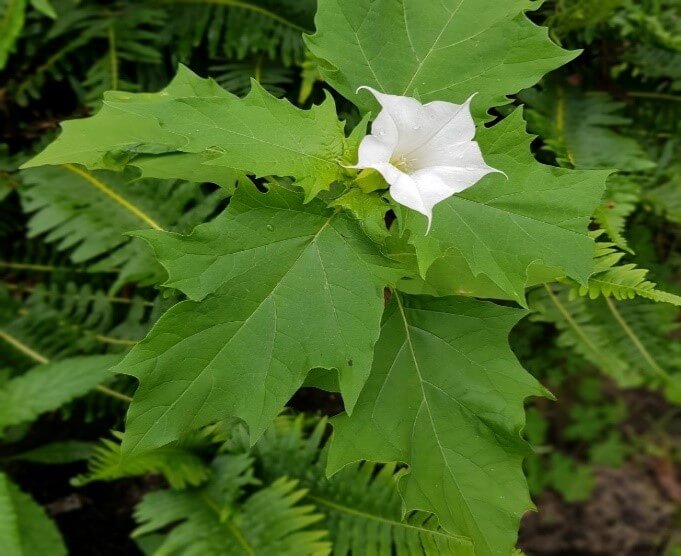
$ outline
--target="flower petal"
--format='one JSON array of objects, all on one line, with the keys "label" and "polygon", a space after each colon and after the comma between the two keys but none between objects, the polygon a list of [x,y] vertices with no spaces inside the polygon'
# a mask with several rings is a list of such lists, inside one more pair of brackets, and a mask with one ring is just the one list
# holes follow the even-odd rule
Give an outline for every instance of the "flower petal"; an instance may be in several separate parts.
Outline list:
[{"label": "flower petal", "polygon": [[411,137],[418,131],[422,129],[425,122],[426,116],[424,106],[414,98],[387,94],[380,92],[369,86],[362,86],[358,90],[365,89],[372,93],[383,109],[375,120],[372,125],[372,136],[382,131],[386,131],[381,124],[385,124],[388,120],[392,121],[396,134],[397,142],[396,146],[401,150],[404,148],[405,142],[411,141]]},{"label": "flower petal", "polygon": [[382,116],[387,115],[394,123],[398,136],[398,140],[394,154],[399,156],[408,154],[429,144],[429,148],[440,143],[448,143],[468,141],[473,139],[475,132],[475,125],[470,112],[471,97],[462,105],[441,101],[434,101],[423,105],[414,98],[382,93],[370,87],[359,87],[371,92],[383,108],[372,128],[372,134],[376,134],[376,124]]},{"label": "flower petal", "polygon": [[461,143],[472,141],[475,135],[475,124],[470,111],[470,105],[473,95],[463,105],[459,105],[447,102],[435,101],[425,105],[429,117],[434,121],[439,122],[439,126],[431,128],[432,135],[408,154],[410,158],[414,157],[418,160],[424,152],[436,151],[446,153],[451,146]]},{"label": "flower petal", "polygon": [[432,219],[432,212],[435,205],[464,190],[475,184],[486,175],[498,171],[485,165],[478,167],[461,167],[439,166],[423,169],[391,181],[385,173],[381,172],[391,185],[390,194],[395,201],[416,211],[426,216],[429,231]]},{"label": "flower petal", "polygon": [[388,163],[391,158],[398,143],[398,130],[388,111],[382,110],[373,122],[371,129],[371,134],[364,137],[359,147],[357,168],[368,168],[375,164]]},{"label": "flower petal", "polygon": [[[419,197],[421,209],[407,205],[426,216],[430,225],[433,207],[440,202],[472,186],[489,173],[497,171],[485,165],[484,167],[463,167],[441,166],[432,167],[416,171],[409,176],[414,183]],[[391,188],[390,192],[394,199],[402,204],[398,197],[402,197],[402,192],[396,192]]]},{"label": "flower petal", "polygon": [[[381,134],[382,133],[368,135],[363,138],[360,144],[358,154],[357,168],[368,168],[378,164],[389,163],[397,143],[397,134],[395,130],[394,136],[387,133]],[[386,127],[392,126],[394,130],[394,125],[391,120]]]},{"label": "flower petal", "polygon": [[416,183],[411,176],[403,172],[391,164],[375,164],[370,167],[379,172],[390,185],[389,191],[394,200],[403,205],[423,214],[427,214],[429,210],[423,202]]},{"label": "flower petal", "polygon": [[475,135],[475,124],[470,111],[471,97],[462,105],[441,101],[436,101],[423,105],[414,98],[386,94],[369,87],[359,87],[368,89],[376,98],[383,108],[372,125],[372,133],[364,138],[360,146],[357,167],[376,169],[390,185],[390,194],[395,201],[426,216],[430,227],[433,209],[436,204],[473,185],[489,173],[498,171],[486,164],[478,145],[473,139]]},{"label": "flower petal", "polygon": [[430,148],[421,148],[413,152],[412,166],[415,171],[436,167],[446,166],[460,168],[480,169],[488,172],[496,170],[487,165],[484,160],[478,143],[474,141],[466,141],[466,142],[431,145]]}]

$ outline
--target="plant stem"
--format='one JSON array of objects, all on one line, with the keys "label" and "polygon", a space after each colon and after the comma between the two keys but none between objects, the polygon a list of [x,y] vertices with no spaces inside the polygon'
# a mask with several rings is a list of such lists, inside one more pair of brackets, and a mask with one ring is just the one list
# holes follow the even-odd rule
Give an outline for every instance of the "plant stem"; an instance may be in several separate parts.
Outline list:
[{"label": "plant stem", "polygon": [[128,403],[132,402],[132,397],[129,396],[117,391],[102,385],[99,385],[94,388],[98,391],[116,399],[127,402]]},{"label": "plant stem", "polygon": [[614,317],[637,349],[653,371],[666,381],[670,381],[670,376],[659,366],[626,321],[615,305],[609,297],[604,297],[606,303]]},{"label": "plant stem", "polygon": [[64,164],[62,167],[78,176],[95,187],[101,192],[110,198],[153,229],[163,231],[163,229],[158,223],[136,206],[116,192],[103,182],[90,173],[79,168],[71,164]]}]

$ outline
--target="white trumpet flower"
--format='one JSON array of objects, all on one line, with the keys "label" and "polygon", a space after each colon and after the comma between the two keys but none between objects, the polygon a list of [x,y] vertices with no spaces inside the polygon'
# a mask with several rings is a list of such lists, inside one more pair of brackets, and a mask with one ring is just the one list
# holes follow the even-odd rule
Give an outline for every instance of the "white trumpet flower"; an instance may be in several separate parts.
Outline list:
[{"label": "white trumpet flower", "polygon": [[356,168],[365,169],[370,168],[379,172],[390,185],[390,194],[395,201],[426,216],[430,230],[433,207],[438,203],[472,186],[487,174],[494,172],[504,173],[487,165],[484,161],[478,143],[474,141],[475,126],[470,110],[471,97],[462,105],[441,101],[435,101],[423,104],[411,97],[385,94],[367,86],[357,89],[366,89],[372,93],[383,108],[372,124],[371,134],[367,135],[360,144]]}]

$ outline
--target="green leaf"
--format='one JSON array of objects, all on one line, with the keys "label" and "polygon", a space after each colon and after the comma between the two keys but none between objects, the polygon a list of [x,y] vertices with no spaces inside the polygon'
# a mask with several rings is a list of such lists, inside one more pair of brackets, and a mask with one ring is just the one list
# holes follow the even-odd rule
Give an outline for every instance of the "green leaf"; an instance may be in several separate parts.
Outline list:
[{"label": "green leaf", "polygon": [[595,485],[595,480],[593,469],[590,465],[579,464],[571,458],[560,453],[555,452],[551,455],[549,467],[546,480],[548,484],[560,493],[566,502],[582,502],[589,499]]},{"label": "green leaf", "polygon": [[357,87],[370,86],[387,93],[411,96],[425,102],[440,100],[462,103],[473,93],[478,93],[472,105],[474,113],[482,117],[490,107],[509,103],[507,96],[534,84],[546,73],[570,61],[577,55],[563,50],[549,40],[547,30],[536,26],[528,20],[522,12],[534,6],[529,0],[445,0],[424,5],[422,0],[375,1],[369,0],[321,0],[316,18],[317,33],[306,41],[314,55],[327,62],[320,67],[322,75],[331,85],[363,110],[377,112],[378,105],[368,94],[356,95]]},{"label": "green leaf", "polygon": [[76,357],[35,367],[23,375],[10,380],[0,387],[0,431],[6,427],[32,421],[42,413],[56,409],[75,398],[86,394],[109,377],[109,369],[120,360],[120,356],[113,355]]},{"label": "green leaf", "polygon": [[57,15],[54,9],[49,0],[30,0],[32,7],[44,15],[53,19],[57,19]]},{"label": "green leaf", "polygon": [[201,79],[183,67],[175,79],[163,92],[150,94],[107,93],[101,111],[91,118],[65,123],[60,137],[28,163],[26,167],[48,164],[79,163],[91,168],[119,169],[126,165],[136,166],[139,156],[145,175],[159,174],[148,161],[150,155],[165,157],[170,153],[181,156],[178,162],[171,157],[162,173],[164,177],[171,175],[176,165],[178,174],[187,177],[187,163],[182,158],[190,155],[193,163],[202,158],[201,182],[209,169],[237,178],[245,172],[261,177],[273,175],[294,177],[310,199],[344,174],[343,162],[345,154],[344,124],[338,121],[333,100],[330,96],[320,105],[308,110],[298,109],[285,100],[277,100],[254,81],[250,93],[242,99],[228,93],[210,80]]},{"label": "green leaf", "polygon": [[0,7],[0,70],[5,68],[9,56],[13,49],[16,41],[20,34],[24,26],[25,18],[26,0],[5,0]]},{"label": "green leaf", "polygon": [[0,473],[0,552],[5,556],[33,556],[37,555],[66,556],[67,552],[57,528],[53,522],[48,518],[43,509],[28,495],[22,492],[4,473]]},{"label": "green leaf", "polygon": [[522,458],[529,450],[519,434],[524,425],[523,401],[527,396],[544,394],[545,390],[521,367],[508,347],[507,335],[524,312],[484,302],[454,298],[397,297],[387,312],[376,349],[372,373],[352,415],[333,418],[334,432],[329,457],[329,471],[333,472],[350,463],[361,459],[404,462],[410,467],[400,484],[407,509],[419,509],[435,513],[445,530],[471,538],[477,556],[490,556],[509,553],[514,545],[519,521],[524,512],[532,507],[521,467]]},{"label": "green leaf", "polygon": [[248,179],[228,169],[209,165],[210,160],[214,158],[214,154],[209,152],[201,153],[171,153],[160,155],[140,155],[135,158],[133,165],[140,170],[142,178],[178,179],[185,180],[195,183],[214,183],[222,187],[229,194],[233,193],[237,182]]},{"label": "green leaf", "polygon": [[281,478],[265,488],[259,490],[243,500],[243,486],[257,484],[252,476],[251,461],[247,456],[223,456],[218,456],[213,465],[211,481],[202,488],[183,491],[160,491],[147,494],[135,510],[135,518],[142,524],[133,534],[139,536],[175,525],[163,542],[153,553],[159,556],[166,554],[192,555],[197,554],[268,556],[275,554],[283,556],[315,556],[329,553],[330,545],[324,539],[326,532],[309,527],[323,518],[312,506],[297,503],[305,496],[305,491],[298,489],[295,481]]},{"label": "green leaf", "polygon": [[627,457],[634,448],[624,440],[622,435],[619,431],[615,430],[609,433],[606,439],[589,447],[589,458],[591,463],[595,465],[618,467],[623,465]]},{"label": "green leaf", "polygon": [[301,194],[278,186],[265,195],[251,185],[241,185],[225,213],[208,224],[200,225],[189,237],[155,232],[143,234],[168,272],[168,284],[201,301],[179,303],[162,317],[144,341],[136,346],[116,370],[136,376],[141,382],[130,409],[123,447],[124,454],[148,450],[174,440],[185,431],[227,416],[239,417],[249,425],[254,440],[260,435],[304,380],[309,370],[316,367],[337,369],[346,407],[351,410],[370,371],[373,346],[378,336],[383,304],[383,287],[402,275],[363,233],[356,221],[345,214],[329,211],[320,200],[305,205]]},{"label": "green leaf", "polygon": [[[460,260],[463,264],[449,265],[440,271],[448,280],[437,287],[439,295],[454,294],[463,289],[470,295],[505,297],[525,304],[524,289],[528,285],[565,275],[585,284],[592,270],[594,245],[587,231],[591,215],[601,198],[608,171],[575,171],[539,164],[533,157],[530,150],[531,137],[526,133],[521,111],[518,110],[492,128],[480,128],[477,137],[487,163],[507,174],[490,174],[473,187],[438,204],[434,209],[432,228],[426,236],[426,219],[413,211],[403,210],[403,226],[411,232],[409,241],[415,246],[421,272],[427,276],[427,270],[434,261],[443,256]],[[477,279],[478,275],[483,275],[482,290],[478,291]],[[539,280],[534,275],[543,273]],[[496,288],[490,288],[490,280]]]},{"label": "green leaf", "polygon": [[352,188],[344,194],[328,204],[331,207],[338,207],[346,210],[356,217],[366,234],[372,239],[378,243],[384,242],[388,235],[385,219],[386,214],[391,207],[382,197],[376,194],[367,194],[356,188]]},{"label": "green leaf", "polygon": [[668,174],[668,178],[660,185],[646,192],[645,197],[666,219],[677,224],[681,224],[681,182],[679,169],[681,164],[671,168]]}]

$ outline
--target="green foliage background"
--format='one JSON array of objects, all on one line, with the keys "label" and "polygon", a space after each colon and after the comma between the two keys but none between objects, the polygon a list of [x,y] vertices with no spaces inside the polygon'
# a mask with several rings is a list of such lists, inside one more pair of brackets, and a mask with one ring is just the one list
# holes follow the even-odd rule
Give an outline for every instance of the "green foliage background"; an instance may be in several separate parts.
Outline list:
[{"label": "green foliage background", "polygon": [[[349,382],[339,384],[346,402],[358,399],[358,413],[338,422],[339,448],[327,448],[327,420],[312,416],[265,418],[257,407],[248,425],[266,434],[251,448],[242,426],[203,414],[204,428],[182,427],[164,440],[160,428],[152,450],[123,459],[118,433],[135,386],[133,379],[108,372],[171,306],[178,323],[196,312],[194,303],[222,287],[206,314],[220,314],[239,290],[228,282],[230,269],[219,267],[207,285],[199,270],[174,255],[198,237],[174,235],[162,240],[153,230],[196,234],[218,251],[249,247],[248,220],[268,217],[268,204],[307,207],[291,219],[306,219],[309,244],[281,251],[265,272],[289,276],[288,258],[319,250],[321,261],[340,256],[370,261],[361,284],[378,319],[383,308],[381,285],[392,265],[364,244],[356,223],[339,215],[327,229],[324,209],[289,192],[262,205],[244,174],[251,171],[267,180],[282,169],[263,158],[254,169],[252,144],[220,165],[220,153],[203,152],[201,145],[230,145],[229,131],[211,136],[197,128],[189,149],[180,150],[172,130],[147,129],[130,93],[163,89],[181,62],[233,93],[234,111],[245,118],[258,106],[268,105],[272,119],[261,122],[285,153],[296,146],[319,157],[285,157],[285,176],[318,178],[299,182],[308,200],[338,177],[338,167],[318,162],[325,157],[344,159],[354,148],[333,115],[333,104],[352,129],[361,115],[345,97],[375,78],[412,94],[414,83],[395,69],[350,83],[333,72],[329,60],[340,66],[361,53],[334,52],[319,34],[304,42],[301,34],[314,32],[315,0],[184,1],[0,0],[0,211],[0,429],[3,435],[0,499],[0,545],[3,554],[66,554],[65,541],[40,505],[12,481],[19,461],[58,465],[89,458],[88,470],[73,479],[73,485],[161,475],[169,487],[146,495],[135,509],[139,549],[152,554],[241,554],[247,546],[256,554],[473,554],[469,539],[444,529],[432,513],[403,513],[397,484],[419,484],[419,475],[392,464],[352,463],[328,480],[323,471],[328,461],[340,468],[365,430],[355,416],[375,409],[374,393]],[[526,76],[490,61],[489,79],[511,79],[518,93],[492,115],[509,115],[502,125],[521,126],[513,106],[523,104],[530,136],[518,147],[516,130],[495,126],[478,138],[494,158],[516,149],[519,169],[533,156],[551,167],[533,173],[508,170],[511,188],[555,178],[581,182],[566,170],[614,170],[601,201],[568,194],[562,201],[589,224],[597,244],[596,271],[586,280],[585,262],[553,248],[564,240],[549,226],[529,230],[546,242],[547,260],[571,271],[558,283],[541,271],[526,281],[504,282],[504,263],[494,254],[482,267],[490,279],[483,289],[470,291],[472,280],[448,283],[445,264],[455,263],[476,273],[472,252],[493,252],[497,237],[467,240],[462,228],[434,229],[431,238],[452,243],[396,245],[416,267],[432,262],[425,280],[402,285],[410,294],[469,294],[526,302],[531,314],[513,329],[510,346],[530,372],[558,398],[566,417],[556,422],[545,401],[531,402],[524,434],[535,450],[524,462],[532,496],[552,488],[570,502],[589,499],[598,466],[618,466],[649,453],[678,463],[681,453],[668,436],[627,435],[627,389],[644,388],[665,397],[672,417],[681,401],[681,349],[678,337],[681,201],[681,29],[678,2],[658,0],[554,0],[529,15],[535,22],[549,27],[552,40],[570,50],[585,49],[581,56],[554,53],[568,64],[531,86],[552,65],[540,60],[529,64]],[[17,170],[54,138],[59,121],[94,114],[91,127],[117,139],[130,133],[113,114],[128,110],[140,117],[135,126],[140,143],[153,141],[158,152],[95,145],[85,137],[80,161],[50,150],[54,166]],[[426,330],[448,329],[447,312],[467,315],[467,300],[454,307],[420,306],[408,297],[404,306],[394,299],[378,348],[387,353],[405,343],[416,310],[430,315],[417,325]],[[54,443],[41,441],[35,433],[56,417],[67,430],[97,421],[102,442],[78,433]],[[329,327],[308,334],[337,338],[316,364],[321,367],[347,367],[349,340]],[[498,326],[465,331],[481,346],[488,344],[487,334],[504,336],[517,320],[514,310],[494,308],[489,318]],[[147,95],[143,109],[158,117],[196,82],[178,79],[165,96]],[[465,71],[465,41],[454,56],[432,59],[419,76],[449,68],[453,77]],[[314,109],[287,144],[281,119],[300,112],[265,93]],[[517,492],[487,521],[493,525],[529,507],[525,492]],[[482,82],[475,110],[480,115],[507,100]],[[543,391],[528,374],[526,384],[505,385],[508,402]],[[488,423],[471,422],[466,434],[498,439],[509,432]],[[502,42],[523,32],[525,24],[514,20],[484,39]],[[505,456],[517,464],[527,452],[519,438],[507,437]],[[420,464],[400,455],[409,449],[389,441],[384,453],[418,468]],[[281,406],[303,381],[303,374],[277,392]],[[350,205],[354,211],[382,221],[385,209]],[[395,32],[394,50],[409,49],[408,32]],[[464,213],[467,201],[495,202],[483,197],[457,198],[453,209]],[[444,99],[459,92],[454,81],[431,98]],[[339,41],[349,42],[346,28],[329,24]],[[413,505],[424,504],[416,487],[407,487]],[[206,81],[203,96],[226,95]],[[335,296],[345,287],[341,271],[334,276]],[[325,95],[322,78],[332,84],[341,95]],[[521,252],[512,257],[523,273],[528,263]],[[457,357],[454,339],[446,350],[443,361]],[[358,350],[351,365],[361,368],[366,354]],[[294,268],[291,281],[314,280]],[[338,237],[358,238],[345,252]],[[437,384],[440,367],[425,369]],[[481,538],[494,539],[494,530],[479,530]],[[514,361],[506,347],[494,355]],[[143,401],[130,412],[147,413]],[[296,360],[293,346],[283,356]],[[274,233],[287,234],[286,221]],[[183,294],[194,300],[177,305]],[[307,287],[297,305],[306,304]],[[257,352],[258,337],[248,340]]]}]

